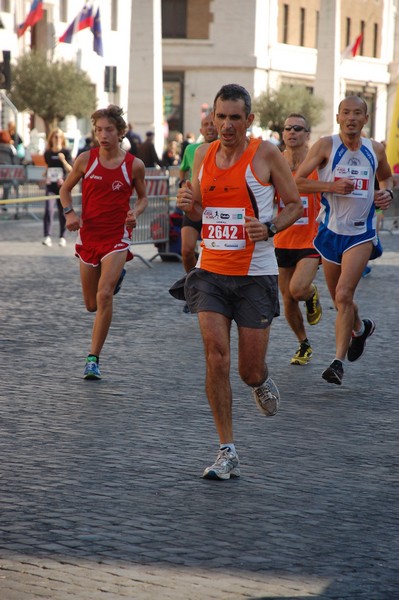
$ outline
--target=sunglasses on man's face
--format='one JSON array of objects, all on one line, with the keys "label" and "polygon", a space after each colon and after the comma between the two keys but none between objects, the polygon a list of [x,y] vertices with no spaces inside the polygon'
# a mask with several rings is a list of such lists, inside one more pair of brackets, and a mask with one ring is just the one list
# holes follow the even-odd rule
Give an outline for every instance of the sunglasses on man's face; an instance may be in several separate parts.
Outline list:
[{"label": "sunglasses on man's face", "polygon": [[289,126],[284,126],[284,130],[286,131],[290,131],[293,129],[295,132],[308,131],[305,127],[297,125],[287,125]]}]

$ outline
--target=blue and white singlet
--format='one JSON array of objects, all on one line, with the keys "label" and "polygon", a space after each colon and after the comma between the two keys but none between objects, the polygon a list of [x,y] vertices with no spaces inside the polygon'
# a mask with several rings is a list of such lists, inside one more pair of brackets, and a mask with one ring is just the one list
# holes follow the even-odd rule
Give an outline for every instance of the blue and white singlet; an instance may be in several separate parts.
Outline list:
[{"label": "blue and white singlet", "polygon": [[378,162],[370,140],[366,138],[361,138],[361,147],[355,151],[350,150],[343,144],[339,135],[332,135],[332,148],[329,160],[326,166],[318,170],[319,180],[329,182],[342,178],[355,179],[355,188],[350,194],[344,195],[322,192],[321,206],[317,221],[321,223],[330,231],[340,235],[349,236],[360,235],[370,233],[370,240],[375,236],[376,222],[374,199],[374,188],[375,174]]}]

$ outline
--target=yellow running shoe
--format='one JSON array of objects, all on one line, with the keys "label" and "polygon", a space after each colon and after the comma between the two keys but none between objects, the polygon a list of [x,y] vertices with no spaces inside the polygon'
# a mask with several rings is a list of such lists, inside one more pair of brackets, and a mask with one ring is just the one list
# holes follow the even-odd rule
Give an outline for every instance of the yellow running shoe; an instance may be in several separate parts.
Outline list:
[{"label": "yellow running shoe", "polygon": [[289,364],[296,365],[307,365],[312,357],[312,350],[311,346],[307,343],[301,343],[297,351],[291,360]]},{"label": "yellow running shoe", "polygon": [[316,285],[312,284],[314,288],[314,293],[310,299],[305,302],[306,309],[307,315],[307,320],[310,325],[316,325],[320,320],[322,316],[322,309],[319,298],[318,290]]}]

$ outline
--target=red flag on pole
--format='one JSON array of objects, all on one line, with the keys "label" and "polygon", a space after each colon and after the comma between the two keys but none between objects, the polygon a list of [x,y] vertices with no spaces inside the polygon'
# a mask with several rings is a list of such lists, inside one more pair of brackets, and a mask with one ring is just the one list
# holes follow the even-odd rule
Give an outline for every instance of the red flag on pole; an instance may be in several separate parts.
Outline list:
[{"label": "red flag on pole", "polygon": [[356,39],[354,43],[348,45],[342,53],[341,58],[341,60],[348,58],[354,58],[358,52],[359,49],[363,39],[363,33],[361,33]]},{"label": "red flag on pole", "polygon": [[41,20],[43,16],[43,0],[33,0],[31,6],[30,11],[24,22],[17,27],[17,36],[19,37],[23,35],[28,28],[34,26],[37,22]]},{"label": "red flag on pole", "polygon": [[69,26],[63,35],[59,38],[59,42],[66,43],[71,43],[74,34],[86,28],[92,28],[94,20],[93,13],[93,8],[85,4],[81,11],[78,14]]}]

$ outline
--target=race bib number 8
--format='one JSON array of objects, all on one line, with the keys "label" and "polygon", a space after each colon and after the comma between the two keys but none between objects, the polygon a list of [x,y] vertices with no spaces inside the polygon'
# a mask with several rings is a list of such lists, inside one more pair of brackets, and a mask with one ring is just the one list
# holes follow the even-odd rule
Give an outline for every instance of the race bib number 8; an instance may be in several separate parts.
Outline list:
[{"label": "race bib number 8", "polygon": [[205,247],[220,250],[237,250],[245,248],[246,244],[244,222],[245,224],[245,209],[234,209],[218,208],[206,208],[203,214],[202,236]]}]

